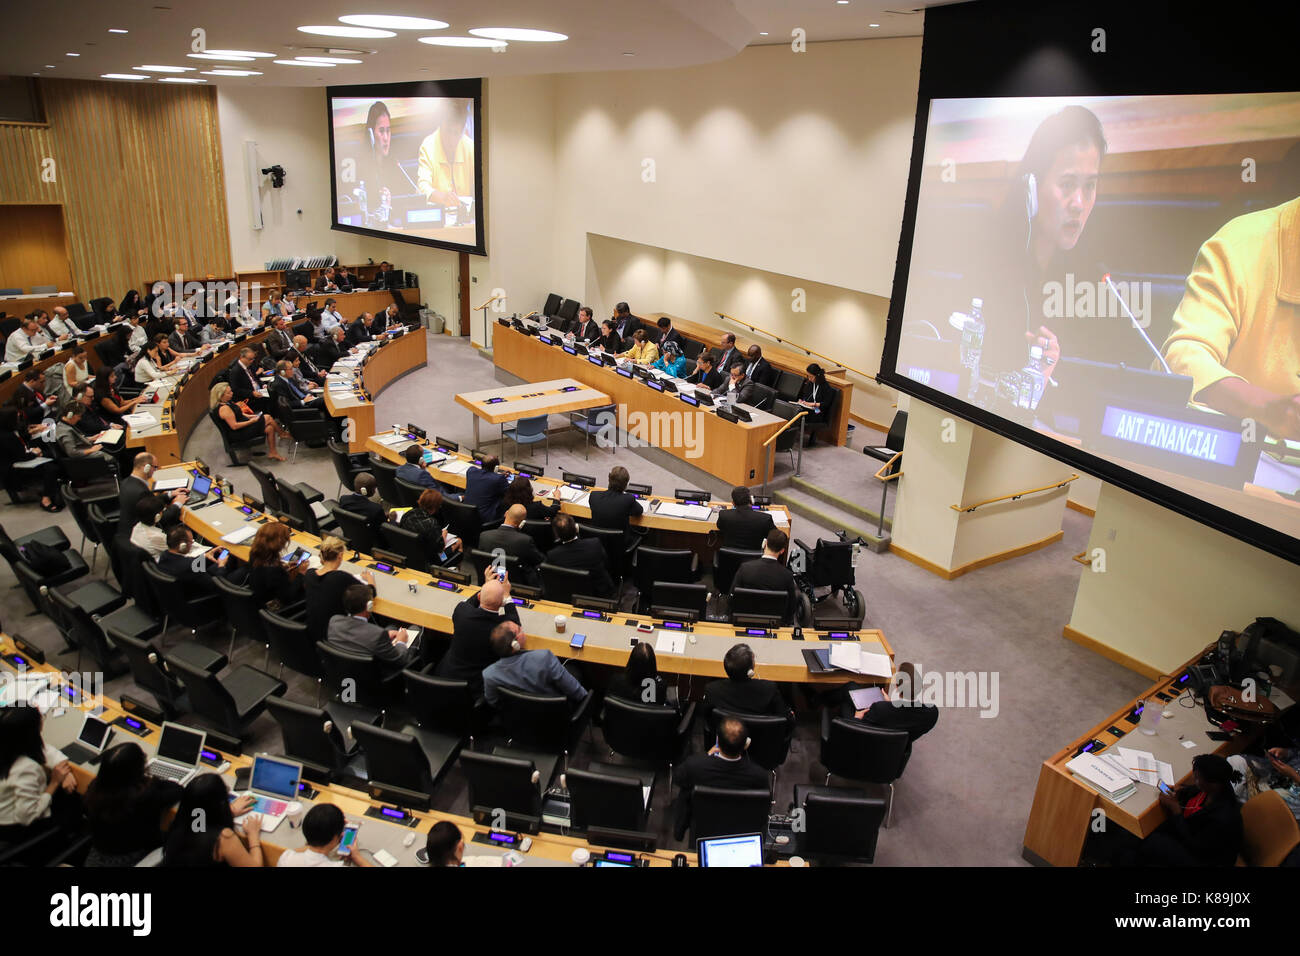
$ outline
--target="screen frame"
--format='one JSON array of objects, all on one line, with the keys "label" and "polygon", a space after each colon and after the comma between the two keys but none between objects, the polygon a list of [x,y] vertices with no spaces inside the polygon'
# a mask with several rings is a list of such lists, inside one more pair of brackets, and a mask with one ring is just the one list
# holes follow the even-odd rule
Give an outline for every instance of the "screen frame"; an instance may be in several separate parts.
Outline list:
[{"label": "screen frame", "polygon": [[[377,239],[395,241],[481,256],[486,256],[485,224],[487,215],[486,184],[483,174],[483,162],[486,138],[482,123],[482,78],[357,85],[326,87],[325,103],[329,144],[330,230]],[[338,224],[337,171],[332,101],[338,97],[388,99],[406,97],[442,97],[471,98],[473,102],[473,119],[475,131],[475,181],[477,185],[475,224],[475,244],[471,246],[397,232],[385,233],[363,227]]]},{"label": "screen frame", "polygon": [[[1195,36],[1196,24],[1180,23],[1155,55],[1149,45],[1096,57],[1078,37],[1087,37],[1104,10],[1117,5],[1103,1],[1100,12],[1091,5],[1086,11],[1040,10],[1027,3],[1010,0],[1003,3],[962,4],[927,10],[912,148],[895,272],[890,298],[878,382],[1213,529],[1295,564],[1300,564],[1300,540],[1108,460],[1070,446],[911,379],[898,371],[898,356],[916,224],[931,105],[934,100],[1041,97],[1269,93],[1300,89],[1273,64],[1260,72],[1248,91],[1241,89],[1239,66],[1228,60],[1207,69],[1172,51],[1198,48],[1195,41],[1209,42],[1209,35]],[[1126,35],[1142,35],[1143,21],[1167,33],[1173,26],[1157,12],[1122,9]],[[1001,64],[983,74],[971,60],[973,50],[979,51],[980,62]],[[1251,63],[1269,62],[1256,36]],[[1218,31],[1213,38],[1216,49],[1228,49],[1229,35]],[[1001,24],[1014,19],[1020,28],[1010,34],[1002,30]],[[1227,33],[1247,30],[1236,24]]]}]

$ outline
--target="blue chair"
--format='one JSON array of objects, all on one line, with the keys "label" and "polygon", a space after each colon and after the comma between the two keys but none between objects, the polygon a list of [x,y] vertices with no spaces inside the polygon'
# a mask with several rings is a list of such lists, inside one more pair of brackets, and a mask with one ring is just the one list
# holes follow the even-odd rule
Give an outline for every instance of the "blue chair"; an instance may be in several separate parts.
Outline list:
[{"label": "blue chair", "polygon": [[4,288],[0,290],[0,296],[14,296],[23,294],[22,288]]},{"label": "blue chair", "polygon": [[[599,434],[602,430],[612,424],[616,427],[617,415],[615,406],[611,405],[588,409],[582,412],[570,413],[570,424],[584,434],[584,450],[585,456],[589,461],[589,453],[591,438]],[[611,443],[610,452],[614,455],[614,445]]]},{"label": "blue chair", "polygon": [[519,444],[526,444],[530,445],[544,441],[546,445],[546,461],[549,465],[549,438],[546,430],[548,417],[544,414],[534,417],[519,419],[512,428],[502,427],[502,440],[508,437],[515,443],[517,453]]}]

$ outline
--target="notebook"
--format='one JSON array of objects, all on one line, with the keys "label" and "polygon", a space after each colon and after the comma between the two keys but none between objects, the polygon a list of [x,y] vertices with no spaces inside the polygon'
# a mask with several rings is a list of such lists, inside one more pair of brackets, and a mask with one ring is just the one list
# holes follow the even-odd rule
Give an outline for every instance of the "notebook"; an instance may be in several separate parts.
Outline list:
[{"label": "notebook", "polygon": [[688,505],[661,501],[656,511],[656,515],[697,520],[707,520],[711,518],[712,512],[710,508],[700,505]]},{"label": "notebook", "polygon": [[233,544],[239,544],[254,537],[257,531],[258,526],[245,524],[236,530],[222,536],[221,540],[226,543]]}]

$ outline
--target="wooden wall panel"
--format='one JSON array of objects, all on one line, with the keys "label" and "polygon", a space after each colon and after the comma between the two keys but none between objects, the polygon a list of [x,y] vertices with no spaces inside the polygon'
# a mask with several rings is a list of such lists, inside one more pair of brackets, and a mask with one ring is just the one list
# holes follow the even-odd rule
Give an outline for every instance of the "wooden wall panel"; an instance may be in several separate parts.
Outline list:
[{"label": "wooden wall panel", "polygon": [[29,292],[32,286],[54,285],[60,291],[71,291],[72,283],[62,205],[0,204],[0,288],[20,287]]},{"label": "wooden wall panel", "polygon": [[[83,302],[102,294],[118,299],[144,276],[230,274],[231,262],[215,90],[179,84],[41,80],[48,127],[0,125],[0,203],[62,203],[67,232],[73,288]],[[42,162],[47,157],[55,159],[55,182],[42,181]],[[6,282],[26,287],[33,282],[6,275]]]}]

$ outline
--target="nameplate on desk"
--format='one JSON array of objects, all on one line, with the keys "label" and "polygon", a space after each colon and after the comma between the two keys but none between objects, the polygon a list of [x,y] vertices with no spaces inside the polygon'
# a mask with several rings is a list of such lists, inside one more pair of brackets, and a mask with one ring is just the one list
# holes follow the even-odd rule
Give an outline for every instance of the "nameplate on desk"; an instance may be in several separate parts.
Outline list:
[{"label": "nameplate on desk", "polygon": [[693,396],[683,393],[679,393],[678,397],[682,401],[694,407],[698,407],[699,404],[699,400]]},{"label": "nameplate on desk", "polygon": [[388,806],[370,807],[364,812],[366,816],[409,827],[416,826],[417,821],[413,814],[408,811]]},{"label": "nameplate on desk", "polygon": [[603,360],[599,354],[588,354],[587,358],[590,363],[599,366],[603,366]]},{"label": "nameplate on desk", "polygon": [[504,402],[506,399],[502,397],[494,397],[485,400],[485,404],[494,404]]},{"label": "nameplate on desk", "polygon": [[567,345],[562,346],[564,352],[571,355],[576,355],[577,353],[575,348]]},{"label": "nameplate on desk", "polygon": [[561,392],[566,393],[573,392],[579,390],[579,386],[565,386],[560,389]]},{"label": "nameplate on desk", "polygon": [[434,580],[434,585],[439,588],[454,593],[459,593],[460,589],[454,582],[443,580]]},{"label": "nameplate on desk", "polygon": [[620,367],[616,368],[617,375],[618,374],[626,378],[633,378],[633,373],[631,369],[624,367]]},{"label": "nameplate on desk", "polygon": [[1103,436],[1188,458],[1229,466],[1236,464],[1243,438],[1239,431],[1172,419],[1110,405],[1105,410],[1100,432]]},{"label": "nameplate on desk", "polygon": [[120,727],[137,736],[145,737],[149,735],[151,731],[147,725],[142,721],[132,717],[124,715],[113,721],[113,725]]},{"label": "nameplate on desk", "polygon": [[646,385],[655,390],[660,392],[664,392],[664,384],[653,378],[646,378],[644,381]]}]

